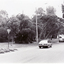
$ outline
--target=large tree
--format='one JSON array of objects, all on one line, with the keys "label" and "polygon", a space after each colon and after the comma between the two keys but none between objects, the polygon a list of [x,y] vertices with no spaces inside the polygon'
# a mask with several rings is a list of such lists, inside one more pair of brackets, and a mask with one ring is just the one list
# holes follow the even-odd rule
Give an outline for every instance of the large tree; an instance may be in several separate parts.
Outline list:
[{"label": "large tree", "polygon": [[43,8],[39,7],[35,12],[35,13],[41,15],[39,16],[45,15],[45,10],[44,12]]},{"label": "large tree", "polygon": [[12,39],[13,40],[18,32],[19,32],[20,20],[18,18],[14,17],[10,17],[10,18],[7,24],[7,27],[11,29],[10,35]]},{"label": "large tree", "polygon": [[[15,41],[16,43],[20,42],[21,43],[30,43],[28,42],[32,43],[33,40],[34,42],[35,36],[35,29],[33,28],[35,28],[32,22],[31,23],[31,19],[27,16],[23,14],[18,14],[16,17],[18,18],[20,22],[19,29],[20,30],[18,34],[16,36]],[[17,41],[18,41],[19,42],[17,42]]]},{"label": "large tree", "polygon": [[64,4],[62,4],[62,9],[63,19],[64,17]]},{"label": "large tree", "polygon": [[50,6],[46,8],[46,14],[48,15],[52,15],[50,16],[55,15],[56,10],[55,9],[53,6]]},{"label": "large tree", "polygon": [[8,19],[8,14],[5,10],[1,10],[0,13],[0,26],[6,27],[6,26]]},{"label": "large tree", "polygon": [[42,31],[40,35],[40,39],[41,37],[44,38],[52,38],[50,37],[56,38],[61,26],[59,22],[58,23],[58,19],[57,16],[48,16],[50,15],[46,16],[48,15],[44,16],[41,18],[43,21],[43,25],[44,23]]},{"label": "large tree", "polygon": [[0,42],[5,42],[9,39],[7,38],[8,34],[6,28],[0,27]]}]

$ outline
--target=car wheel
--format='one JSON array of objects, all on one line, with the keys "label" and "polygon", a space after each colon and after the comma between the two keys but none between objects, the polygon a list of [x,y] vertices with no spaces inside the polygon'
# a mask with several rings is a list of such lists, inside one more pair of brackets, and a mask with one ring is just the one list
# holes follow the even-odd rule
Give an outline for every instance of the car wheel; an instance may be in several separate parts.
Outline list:
[{"label": "car wheel", "polygon": [[50,47],[49,45],[48,48]]},{"label": "car wheel", "polygon": [[50,47],[52,47],[51,45]]},{"label": "car wheel", "polygon": [[60,39],[59,42],[61,42]]},{"label": "car wheel", "polygon": [[41,46],[38,47],[41,48]]}]

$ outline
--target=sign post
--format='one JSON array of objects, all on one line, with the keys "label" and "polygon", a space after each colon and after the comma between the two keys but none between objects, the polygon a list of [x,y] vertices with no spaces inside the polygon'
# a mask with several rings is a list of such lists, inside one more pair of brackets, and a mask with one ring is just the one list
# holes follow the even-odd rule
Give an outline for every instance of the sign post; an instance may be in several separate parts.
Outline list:
[{"label": "sign post", "polygon": [[9,48],[9,34],[11,30],[12,29],[7,29],[8,35],[8,50]]}]

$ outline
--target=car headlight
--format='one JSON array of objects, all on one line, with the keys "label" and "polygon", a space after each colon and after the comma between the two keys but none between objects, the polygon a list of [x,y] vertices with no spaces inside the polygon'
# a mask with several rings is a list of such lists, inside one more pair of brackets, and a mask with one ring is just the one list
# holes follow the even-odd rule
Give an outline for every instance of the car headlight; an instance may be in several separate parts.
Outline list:
[{"label": "car headlight", "polygon": [[38,44],[41,45],[43,44]]}]

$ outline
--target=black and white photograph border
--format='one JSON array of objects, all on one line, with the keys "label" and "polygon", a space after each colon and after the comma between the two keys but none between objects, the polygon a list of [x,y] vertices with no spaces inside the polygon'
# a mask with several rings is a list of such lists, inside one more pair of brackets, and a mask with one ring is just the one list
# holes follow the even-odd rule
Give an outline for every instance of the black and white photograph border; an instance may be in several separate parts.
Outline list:
[{"label": "black and white photograph border", "polygon": [[48,64],[53,63],[55,64],[60,63],[64,63],[64,49],[63,51],[64,47],[64,0],[0,0],[0,63],[4,64],[2,63],[8,64],[6,63],[15,64],[13,63],[18,64],[24,63],[29,64],[30,62],[30,64],[34,63],[32,64],[38,64],[42,63],[45,64],[50,63]]}]

